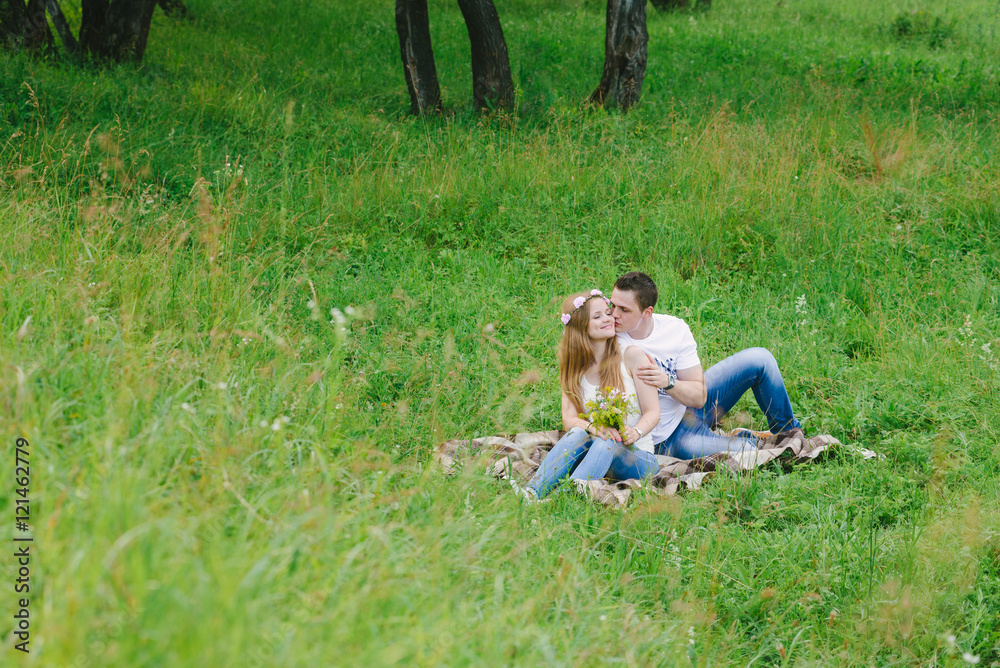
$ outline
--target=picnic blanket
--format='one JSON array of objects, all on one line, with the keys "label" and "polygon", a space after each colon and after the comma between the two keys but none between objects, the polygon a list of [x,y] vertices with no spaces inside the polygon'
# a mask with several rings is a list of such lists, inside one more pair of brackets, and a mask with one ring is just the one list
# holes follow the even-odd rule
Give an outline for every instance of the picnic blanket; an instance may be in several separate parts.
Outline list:
[{"label": "picnic blanket", "polygon": [[[775,436],[767,432],[754,432],[762,437],[758,450],[735,453],[723,452],[695,459],[684,460],[658,455],[660,470],[648,481],[651,488],[660,495],[674,495],[682,488],[696,490],[716,471],[727,469],[735,473],[749,471],[776,459],[797,463],[812,462],[834,448],[845,448],[867,459],[878,456],[875,452],[852,446],[844,446],[831,435],[819,435],[807,438]],[[486,463],[488,471],[497,478],[508,479],[521,486],[529,481],[549,451],[565,432],[560,431],[520,432],[512,436],[491,436],[465,440],[452,438],[437,448],[437,460],[447,475],[455,474],[466,460]],[[614,482],[603,480],[574,481],[581,493],[606,506],[625,507],[633,490],[643,486],[643,482],[635,479]]]}]

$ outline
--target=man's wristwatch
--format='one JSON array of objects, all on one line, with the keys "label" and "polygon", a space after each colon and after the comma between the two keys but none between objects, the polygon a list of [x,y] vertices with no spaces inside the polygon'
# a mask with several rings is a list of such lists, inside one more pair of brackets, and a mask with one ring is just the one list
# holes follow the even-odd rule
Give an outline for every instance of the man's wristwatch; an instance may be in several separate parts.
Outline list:
[{"label": "man's wristwatch", "polygon": [[669,381],[667,385],[662,389],[668,390],[672,389],[675,385],[677,380],[677,376],[673,372],[668,374]]}]

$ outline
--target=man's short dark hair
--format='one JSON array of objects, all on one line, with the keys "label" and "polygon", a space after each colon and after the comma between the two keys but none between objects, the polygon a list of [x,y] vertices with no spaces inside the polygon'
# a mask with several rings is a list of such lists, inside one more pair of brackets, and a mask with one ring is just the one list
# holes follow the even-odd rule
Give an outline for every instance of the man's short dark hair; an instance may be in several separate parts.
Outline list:
[{"label": "man's short dark hair", "polygon": [[635,294],[640,310],[644,310],[649,307],[656,305],[658,298],[658,291],[654,282],[648,275],[635,271],[626,273],[615,282],[614,287],[620,290],[632,292]]}]

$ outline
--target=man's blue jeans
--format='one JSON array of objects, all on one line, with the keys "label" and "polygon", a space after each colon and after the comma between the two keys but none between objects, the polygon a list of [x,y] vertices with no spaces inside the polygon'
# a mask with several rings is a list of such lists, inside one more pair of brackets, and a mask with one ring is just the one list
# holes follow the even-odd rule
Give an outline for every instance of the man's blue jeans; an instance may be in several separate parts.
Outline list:
[{"label": "man's blue jeans", "polygon": [[748,433],[745,437],[730,437],[717,435],[710,430],[737,402],[750,389],[768,422],[768,429],[773,433],[794,428],[801,428],[801,424],[794,416],[779,368],[772,354],[764,348],[751,348],[739,352],[723,360],[705,371],[707,398],[705,405],[699,409],[688,408],[681,422],[669,437],[655,446],[655,453],[685,459],[691,459],[725,451],[738,451],[757,448],[757,439]]},{"label": "man's blue jeans", "polygon": [[656,472],[660,468],[654,454],[628,447],[616,441],[597,438],[580,428],[573,428],[560,439],[543,460],[538,470],[527,486],[534,490],[538,498],[544,497],[560,480],[568,475],[573,479],[589,480],[610,477],[616,481],[634,478],[641,479]]}]

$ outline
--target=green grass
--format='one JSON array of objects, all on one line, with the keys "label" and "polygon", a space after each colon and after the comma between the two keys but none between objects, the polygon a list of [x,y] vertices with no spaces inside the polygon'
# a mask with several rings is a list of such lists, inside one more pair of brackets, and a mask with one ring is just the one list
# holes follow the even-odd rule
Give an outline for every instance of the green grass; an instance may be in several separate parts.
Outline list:
[{"label": "green grass", "polygon": [[[998,461],[1000,220],[998,139],[1000,29],[996,2],[718,1],[708,13],[649,14],[650,54],[642,102],[629,116],[584,110],[602,64],[603,5],[595,0],[499,1],[520,105],[516,113],[489,119],[473,115],[467,36],[454,3],[431,1],[431,27],[446,111],[442,118],[410,119],[390,6],[368,3],[219,3],[191,0],[192,23],[156,18],[142,67],[104,69],[0,55],[0,433],[10,448],[19,435],[32,443],[32,655],[15,659],[44,666],[329,665],[882,665],[963,665],[963,652],[1000,662],[1000,465]],[[773,350],[804,426],[886,454],[867,464],[847,454],[789,471],[775,466],[741,478],[720,475],[699,491],[664,500],[641,491],[625,512],[600,509],[567,491],[531,507],[473,467],[448,480],[433,466],[433,448],[444,438],[559,427],[557,300],[578,289],[608,288],[621,272],[638,267],[661,285],[660,309],[688,320],[707,366],[746,346]],[[13,486],[0,485],[0,515],[13,516]],[[744,399],[737,419],[761,426],[760,413]],[[343,333],[329,311],[351,307]],[[12,585],[1,608],[14,612]]]}]

